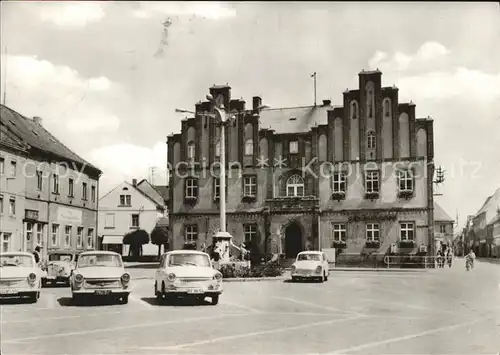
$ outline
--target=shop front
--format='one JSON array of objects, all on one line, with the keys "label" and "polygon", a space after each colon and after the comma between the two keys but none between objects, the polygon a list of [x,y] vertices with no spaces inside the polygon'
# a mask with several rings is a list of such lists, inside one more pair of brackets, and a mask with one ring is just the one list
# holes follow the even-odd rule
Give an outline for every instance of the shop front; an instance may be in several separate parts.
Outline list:
[{"label": "shop front", "polygon": [[40,220],[40,214],[38,210],[25,209],[25,215],[23,220],[24,240],[24,250],[29,251],[33,251],[37,245],[42,247],[41,255],[46,256],[47,250],[47,221]]}]

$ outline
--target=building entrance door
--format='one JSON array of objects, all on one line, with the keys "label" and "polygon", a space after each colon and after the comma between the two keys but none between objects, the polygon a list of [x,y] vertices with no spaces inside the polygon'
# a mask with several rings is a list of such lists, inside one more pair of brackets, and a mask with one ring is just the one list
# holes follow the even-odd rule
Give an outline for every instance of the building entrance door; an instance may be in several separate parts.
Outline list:
[{"label": "building entrance door", "polygon": [[285,254],[286,258],[296,258],[297,254],[303,250],[302,235],[302,231],[300,226],[296,222],[292,222],[286,229],[285,232]]}]

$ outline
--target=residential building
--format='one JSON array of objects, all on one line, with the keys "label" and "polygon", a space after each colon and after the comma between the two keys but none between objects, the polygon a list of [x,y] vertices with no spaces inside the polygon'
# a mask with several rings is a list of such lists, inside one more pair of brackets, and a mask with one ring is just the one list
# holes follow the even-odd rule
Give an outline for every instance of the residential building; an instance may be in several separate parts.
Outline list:
[{"label": "residential building", "polygon": [[[329,99],[318,105],[284,108],[263,108],[261,97],[253,97],[251,108],[247,109],[243,99],[231,99],[231,88],[227,85],[210,87],[210,94],[236,117],[225,129],[227,231],[233,235],[234,243],[251,242],[259,246],[261,252],[278,252],[290,258],[306,248],[339,248],[346,255],[383,254],[393,251],[401,254],[434,251],[433,232],[433,121],[428,118],[416,118],[414,104],[398,102],[398,88],[381,86],[382,74],[379,70],[359,73],[359,89],[344,91],[341,106],[332,106]],[[170,135],[167,142],[170,181],[169,220],[174,249],[182,248],[185,243],[196,242],[198,247],[211,243],[212,237],[219,229],[219,191],[218,164],[220,153],[220,127],[209,114],[213,109],[213,102],[196,103],[194,117],[183,120],[180,133]]]},{"label": "residential building", "polygon": [[[43,127],[41,117],[27,118],[2,104],[1,109],[2,148],[0,152],[0,165],[3,159],[4,170],[9,176],[2,177],[3,209],[9,208],[9,214],[12,214],[12,202],[15,198],[15,218],[8,216],[2,217],[2,230],[4,225],[11,231],[16,230],[9,248],[15,250],[32,251],[36,245],[43,245],[42,254],[58,249],[86,250],[95,248],[95,242],[97,227],[97,219],[99,180],[102,172],[72,151]],[[16,145],[23,150],[14,151],[11,146]],[[6,145],[10,145],[11,149],[4,149]],[[16,171],[14,176],[14,166]]]},{"label": "residential building", "polygon": [[492,254],[492,250],[494,245],[493,236],[492,234],[488,235],[488,225],[492,224],[497,216],[497,212],[500,207],[500,187],[494,193],[486,199],[483,205],[473,218],[472,225],[473,223],[472,229],[474,234],[473,245],[474,250],[477,256],[482,257],[490,257]]},{"label": "residential building", "polygon": [[487,226],[487,238],[491,240],[491,257],[500,258],[500,208],[497,213],[497,215]]},{"label": "residential building", "polygon": [[[161,193],[145,179],[138,183],[137,179],[133,179],[131,183],[123,182],[109,192],[100,199],[99,206],[99,216],[101,223],[99,229],[99,235],[102,241],[102,249],[109,250],[117,252],[125,256],[129,254],[129,246],[123,244],[123,239],[126,234],[135,230],[142,229],[150,234],[156,225],[160,224],[163,225],[168,224],[166,208],[166,203]],[[143,246],[143,255],[157,255],[159,248],[151,243]]]},{"label": "residential building", "polygon": [[436,249],[440,249],[444,245],[449,246],[453,246],[454,236],[454,225],[455,221],[445,212],[441,206],[434,202],[434,234],[436,246]]}]

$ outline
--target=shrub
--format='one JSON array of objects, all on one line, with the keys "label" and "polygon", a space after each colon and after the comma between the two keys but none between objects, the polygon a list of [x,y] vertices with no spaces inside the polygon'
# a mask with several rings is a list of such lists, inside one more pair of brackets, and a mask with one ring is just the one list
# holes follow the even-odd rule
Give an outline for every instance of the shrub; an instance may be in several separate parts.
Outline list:
[{"label": "shrub", "polygon": [[225,264],[221,265],[220,271],[224,278],[236,278],[259,277],[274,277],[281,276],[284,271],[282,267],[276,262],[269,262],[269,263],[256,266],[252,267],[248,267],[241,264]]}]

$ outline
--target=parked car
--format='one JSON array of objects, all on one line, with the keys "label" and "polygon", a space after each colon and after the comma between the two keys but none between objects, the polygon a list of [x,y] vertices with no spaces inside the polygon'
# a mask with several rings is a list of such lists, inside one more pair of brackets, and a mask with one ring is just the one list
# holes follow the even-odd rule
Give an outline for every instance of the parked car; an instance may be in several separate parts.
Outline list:
[{"label": "parked car", "polygon": [[46,274],[42,279],[42,286],[49,284],[47,283],[56,284],[60,281],[69,287],[70,281],[70,275],[73,269],[75,268],[79,253],[74,251],[59,250],[48,253],[47,263],[44,270]]},{"label": "parked car", "polygon": [[3,253],[0,253],[0,297],[27,297],[33,302],[35,302],[39,299],[41,287],[41,271],[36,262],[33,254],[26,252],[7,252]]},{"label": "parked car", "polygon": [[156,272],[154,287],[157,299],[170,301],[178,297],[192,297],[197,299],[201,302],[207,297],[211,297],[211,305],[218,305],[219,297],[223,290],[222,275],[218,270],[214,269],[208,254],[203,252],[190,250],[178,250],[168,252],[162,255],[159,267]]},{"label": "parked car", "polygon": [[296,281],[306,279],[317,279],[322,282],[327,281],[329,274],[329,268],[328,261],[324,252],[318,251],[303,251],[298,254],[294,263],[291,268],[291,273],[292,281]]},{"label": "parked car", "polygon": [[125,270],[121,255],[117,253],[109,251],[90,251],[83,252],[79,255],[76,267],[70,277],[70,285],[74,302],[79,303],[88,297],[97,297],[104,296],[111,297],[123,304],[128,303],[128,297],[131,291],[130,279],[130,274]]}]

